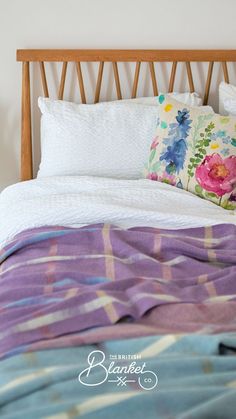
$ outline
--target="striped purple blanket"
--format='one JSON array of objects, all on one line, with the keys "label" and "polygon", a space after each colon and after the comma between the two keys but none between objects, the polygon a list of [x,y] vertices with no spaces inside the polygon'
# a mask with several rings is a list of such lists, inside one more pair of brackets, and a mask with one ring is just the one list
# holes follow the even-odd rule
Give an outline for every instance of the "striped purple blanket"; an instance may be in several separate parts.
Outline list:
[{"label": "striped purple blanket", "polygon": [[75,345],[103,340],[154,334],[195,332],[212,333],[236,330],[235,314],[236,310],[236,226],[228,225],[180,230],[162,230],[154,228],[140,227],[125,230],[114,226],[99,224],[80,228],[46,227],[26,231],[20,234],[0,252],[0,358],[17,353],[45,348]]}]

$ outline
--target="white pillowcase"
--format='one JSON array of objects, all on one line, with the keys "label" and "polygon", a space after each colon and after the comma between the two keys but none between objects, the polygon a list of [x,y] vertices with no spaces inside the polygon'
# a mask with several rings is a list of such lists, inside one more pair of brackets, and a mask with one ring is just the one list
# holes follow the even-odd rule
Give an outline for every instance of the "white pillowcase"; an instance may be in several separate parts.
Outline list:
[{"label": "white pillowcase", "polygon": [[[148,157],[150,145],[155,133],[158,111],[158,104],[155,98],[141,98],[129,100],[99,103],[94,105],[80,105],[64,101],[55,101],[39,97],[39,107],[42,113],[41,124],[41,160],[38,177],[61,175],[85,175],[116,178],[131,179],[141,178],[143,167]],[[196,94],[184,93],[173,96],[184,103],[197,106],[201,100]]]},{"label": "white pillowcase", "polygon": [[234,86],[225,82],[221,82],[219,86],[219,113],[222,115],[230,115],[235,116],[236,114],[236,86]]},{"label": "white pillowcase", "polygon": [[[173,92],[168,94],[171,98],[172,97],[178,101],[190,106],[201,106],[202,104],[202,99],[196,92],[192,93],[187,92],[183,93]],[[114,103],[132,103],[149,105],[153,105],[158,106],[158,103],[159,104],[157,100],[158,96],[154,96],[152,97],[139,97],[132,99],[125,99],[117,101],[111,102]]]}]

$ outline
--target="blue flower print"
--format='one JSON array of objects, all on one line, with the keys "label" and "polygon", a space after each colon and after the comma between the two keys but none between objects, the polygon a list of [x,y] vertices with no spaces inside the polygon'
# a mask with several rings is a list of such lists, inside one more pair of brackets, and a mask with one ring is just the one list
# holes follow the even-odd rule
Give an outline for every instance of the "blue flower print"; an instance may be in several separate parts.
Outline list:
[{"label": "blue flower print", "polygon": [[217,137],[217,133],[213,132],[210,137],[211,140],[213,141],[217,140],[218,136]]},{"label": "blue flower print", "polygon": [[187,145],[184,139],[180,139],[173,144],[167,147],[167,151],[161,155],[160,160],[164,160],[169,163],[166,167],[166,172],[170,174],[177,172],[178,174],[180,170],[183,169],[184,163],[185,158],[187,149]]},{"label": "blue flower print", "polygon": [[230,154],[230,150],[228,148],[224,148],[221,152],[222,155],[226,157]]},{"label": "blue flower print", "polygon": [[171,123],[169,126],[168,137],[163,139],[163,143],[167,146],[160,156],[160,160],[168,163],[165,169],[168,174],[179,173],[182,168],[183,170],[187,149],[187,144],[186,140],[188,136],[189,131],[191,127],[192,120],[190,118],[189,112],[185,107],[183,110],[179,110],[176,117],[176,123]]},{"label": "blue flower print", "polygon": [[222,141],[224,144],[229,144],[231,140],[230,136],[227,136],[223,138]]},{"label": "blue flower print", "polygon": [[186,109],[181,110],[183,111],[178,111],[178,116],[177,114],[176,119],[178,123],[181,137],[186,138],[190,129],[190,127],[192,120],[189,119],[189,111]]},{"label": "blue flower print", "polygon": [[222,130],[219,130],[216,134],[218,138],[224,138],[226,135],[226,131]]}]

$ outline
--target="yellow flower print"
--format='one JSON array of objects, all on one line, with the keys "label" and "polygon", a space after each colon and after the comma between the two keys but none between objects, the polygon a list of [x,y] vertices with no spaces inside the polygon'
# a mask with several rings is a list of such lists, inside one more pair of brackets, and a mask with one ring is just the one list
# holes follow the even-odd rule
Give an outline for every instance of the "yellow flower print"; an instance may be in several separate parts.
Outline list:
[{"label": "yellow flower print", "polygon": [[227,124],[229,121],[230,120],[229,117],[222,117],[221,119],[220,117],[220,122],[223,124]]},{"label": "yellow flower print", "polygon": [[212,143],[211,145],[211,149],[215,149],[219,148],[219,144],[217,143]]},{"label": "yellow flower print", "polygon": [[166,113],[167,112],[171,111],[171,110],[173,107],[173,105],[169,104],[167,104],[164,109]]}]

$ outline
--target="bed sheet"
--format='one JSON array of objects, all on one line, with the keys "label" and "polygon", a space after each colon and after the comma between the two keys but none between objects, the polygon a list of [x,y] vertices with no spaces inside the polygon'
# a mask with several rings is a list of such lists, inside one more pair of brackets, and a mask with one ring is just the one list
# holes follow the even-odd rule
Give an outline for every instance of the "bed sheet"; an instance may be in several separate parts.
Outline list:
[{"label": "bed sheet", "polygon": [[24,182],[13,185],[4,190],[0,196],[0,248],[15,235],[26,229],[50,225],[78,226],[95,223],[106,223],[125,227],[144,226],[149,226],[174,229],[212,225],[223,223],[236,224],[236,211],[228,211],[212,203],[183,190],[164,183],[156,182],[145,179],[135,180],[118,180],[106,178],[80,177],[52,177]]}]

